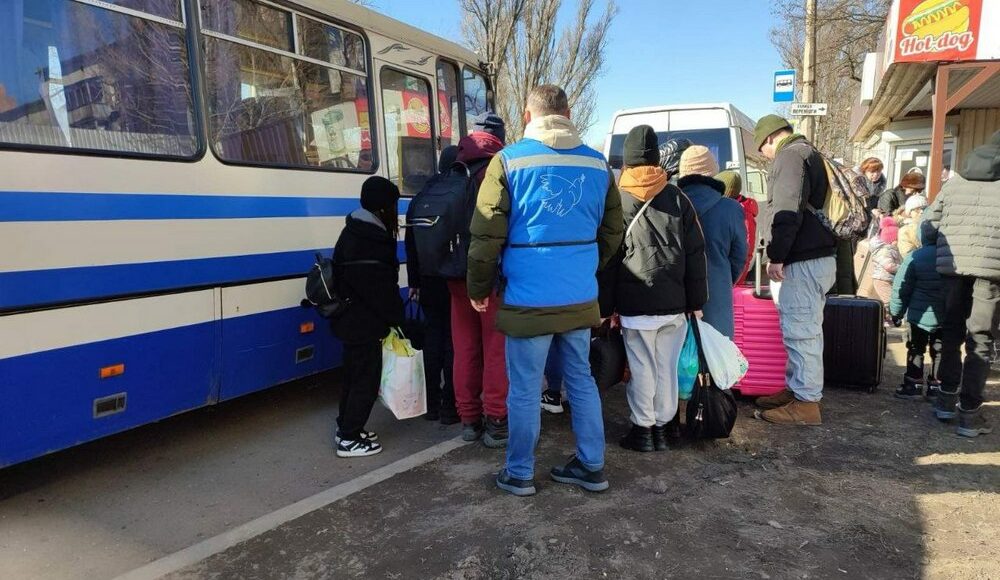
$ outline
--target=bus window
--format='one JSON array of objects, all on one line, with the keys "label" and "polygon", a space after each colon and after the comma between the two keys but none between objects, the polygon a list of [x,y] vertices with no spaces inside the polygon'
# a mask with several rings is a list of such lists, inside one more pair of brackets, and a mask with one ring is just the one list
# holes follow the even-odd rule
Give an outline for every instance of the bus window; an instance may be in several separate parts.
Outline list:
[{"label": "bus window", "polygon": [[[0,143],[185,158],[195,157],[199,148],[192,95],[189,60],[183,24],[172,25],[95,6],[62,0],[7,0],[0,29]],[[179,16],[179,1],[114,2],[140,10],[148,8],[150,16]]]},{"label": "bus window", "polygon": [[481,74],[467,67],[465,67],[463,75],[464,101],[467,131],[471,132],[476,117],[491,110],[491,104],[489,101],[488,86],[485,77]]},{"label": "bus window", "polygon": [[463,133],[460,118],[460,109],[458,83],[458,68],[449,62],[439,61],[437,67],[438,99],[440,111],[439,125],[440,145],[441,150],[451,145],[457,145]]},{"label": "bus window", "polygon": [[297,22],[300,46],[300,53],[304,56],[354,70],[362,74],[367,72],[364,40],[360,35],[315,21],[309,18],[300,17]]},{"label": "bus window", "polygon": [[178,22],[182,21],[181,0],[104,0],[106,3],[136,10]]},{"label": "bus window", "polygon": [[203,28],[231,37],[246,40],[256,44],[289,52],[294,52],[292,13],[251,0],[201,0],[201,20]]},{"label": "bus window", "polygon": [[[328,66],[276,52],[265,46],[249,45],[212,30],[203,30],[203,35],[211,143],[218,157],[228,162],[369,172],[375,170],[370,126],[368,81],[364,71],[364,49],[358,36],[296,15],[300,33],[299,54],[330,62]],[[275,37],[276,23],[284,19],[270,14],[278,9],[263,5],[261,14],[270,15],[263,20],[242,19],[234,30],[244,37],[266,39]],[[242,14],[251,14],[252,3],[241,0]],[[219,0],[203,0],[202,7],[219,5]]]},{"label": "bus window", "polygon": [[390,180],[397,184],[404,195],[415,195],[429,178],[436,174],[436,155],[432,134],[430,101],[431,97],[430,85],[426,80],[389,68],[383,68],[380,74],[383,112],[385,121],[388,173]]},{"label": "bus window", "polygon": [[[733,158],[730,130],[726,128],[716,129],[688,130],[656,133],[660,144],[672,139],[687,138],[695,144],[708,147],[719,163],[720,168],[725,168]],[[613,169],[622,169],[622,159],[625,134],[614,134],[611,139],[609,162]]]}]

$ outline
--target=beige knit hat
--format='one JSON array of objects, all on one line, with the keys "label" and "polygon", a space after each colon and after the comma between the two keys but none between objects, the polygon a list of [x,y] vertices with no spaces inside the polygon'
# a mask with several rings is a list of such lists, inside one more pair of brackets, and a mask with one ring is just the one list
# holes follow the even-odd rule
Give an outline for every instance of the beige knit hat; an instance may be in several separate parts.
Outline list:
[{"label": "beige knit hat", "polygon": [[717,161],[711,152],[707,147],[700,145],[693,145],[683,152],[681,159],[679,170],[679,177],[683,178],[688,175],[699,175],[712,177],[719,173],[719,166]]}]

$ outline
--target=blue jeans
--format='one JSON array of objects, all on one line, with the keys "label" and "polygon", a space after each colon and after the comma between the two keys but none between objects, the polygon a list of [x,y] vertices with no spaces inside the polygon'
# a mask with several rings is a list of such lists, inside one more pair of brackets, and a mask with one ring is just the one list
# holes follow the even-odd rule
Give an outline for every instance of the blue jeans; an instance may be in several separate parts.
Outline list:
[{"label": "blue jeans", "polygon": [[827,257],[784,265],[784,281],[771,283],[772,295],[779,314],[783,340],[788,356],[786,371],[787,386],[800,401],[819,402],[822,398],[824,379],[823,355],[824,351],[823,318],[827,292],[836,280],[836,261],[834,257]]},{"label": "blue jeans", "polygon": [[538,388],[542,378],[551,345],[555,343],[560,359],[567,396],[572,409],[572,426],[577,442],[577,456],[586,468],[593,470],[603,469],[604,463],[605,438],[601,400],[594,380],[590,373],[589,357],[590,345],[590,329],[582,329],[559,334],[525,338],[507,337],[506,360],[510,383],[507,402],[508,408],[509,436],[506,453],[506,469],[509,475],[518,479],[532,479],[534,475],[534,453],[539,437],[541,422]]},{"label": "blue jeans", "polygon": [[561,362],[559,358],[559,353],[557,347],[557,341],[553,340],[550,347],[544,371],[547,387],[546,391],[555,396],[561,395],[563,379]]}]

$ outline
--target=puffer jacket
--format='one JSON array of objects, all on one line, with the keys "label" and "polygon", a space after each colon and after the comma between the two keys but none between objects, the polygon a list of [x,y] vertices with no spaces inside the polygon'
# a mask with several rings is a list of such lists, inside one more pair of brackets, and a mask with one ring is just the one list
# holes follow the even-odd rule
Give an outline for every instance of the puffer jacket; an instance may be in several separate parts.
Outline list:
[{"label": "puffer jacket", "polygon": [[[628,233],[621,248],[601,275],[601,295],[602,317],[616,312],[624,316],[637,316],[677,314],[702,310],[708,298],[707,266],[704,236],[693,204],[681,190],[668,182],[667,175],[660,167],[644,166],[625,169],[620,182],[625,229]],[[638,214],[648,201],[648,208]]]},{"label": "puffer jacket", "polygon": [[[345,343],[356,344],[381,340],[388,334],[390,327],[401,325],[404,319],[403,304],[398,285],[398,274],[397,243],[376,216],[364,209],[358,209],[347,217],[345,226],[335,246],[333,260],[336,270],[337,292],[352,301],[343,315],[331,321],[331,327],[335,335]],[[377,261],[377,264],[349,264],[357,261]]]},{"label": "puffer jacket", "polygon": [[733,338],[735,332],[734,323],[733,286],[743,273],[747,252],[747,237],[743,209],[738,202],[722,195],[725,190],[722,182],[706,176],[690,175],[679,179],[679,186],[691,200],[698,214],[698,218],[704,232],[708,267],[709,299],[703,308],[703,320],[728,337]]},{"label": "puffer jacket", "polygon": [[905,313],[908,322],[928,332],[936,332],[940,327],[940,321],[943,320],[944,306],[941,277],[936,268],[936,253],[937,233],[926,221],[919,230],[922,247],[912,252],[903,262],[895,276],[889,308],[890,315],[895,319],[902,319]]},{"label": "puffer jacket", "polygon": [[806,203],[810,203],[814,208],[822,208],[830,186],[822,156],[802,135],[795,134],[788,137],[778,144],[777,152],[768,179],[768,200],[760,230],[767,248],[767,257],[771,262],[786,264],[833,256],[836,252],[836,239],[814,214],[805,209]]},{"label": "puffer jacket", "polygon": [[875,238],[872,242],[872,261],[874,266],[871,279],[883,281],[892,282],[902,261],[902,258],[896,244],[887,244]]},{"label": "puffer jacket", "polygon": [[1000,131],[992,137],[992,143],[974,150],[965,171],[949,179],[934,202],[926,212],[925,217],[938,233],[937,251],[936,255],[938,272],[944,275],[961,275],[1000,281],[1000,173]]}]

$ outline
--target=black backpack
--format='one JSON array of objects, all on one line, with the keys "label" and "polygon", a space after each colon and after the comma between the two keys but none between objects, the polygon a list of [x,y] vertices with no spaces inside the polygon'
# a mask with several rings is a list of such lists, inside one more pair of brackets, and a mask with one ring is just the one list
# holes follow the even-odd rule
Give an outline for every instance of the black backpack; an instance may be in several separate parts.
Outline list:
[{"label": "black backpack", "polygon": [[360,260],[336,264],[329,258],[324,257],[319,253],[315,253],[316,262],[307,274],[305,288],[306,297],[302,302],[302,306],[313,306],[323,318],[334,319],[344,315],[351,303],[351,299],[340,295],[337,291],[335,271],[338,267],[360,264],[380,264],[381,262],[374,260]]},{"label": "black backpack", "polygon": [[432,178],[412,200],[408,214],[407,227],[413,228],[413,234],[422,275],[458,279],[466,278],[467,260],[470,243],[470,226],[475,209],[478,187],[475,176],[490,160],[486,159],[468,166],[460,162],[454,163],[448,171]]}]

